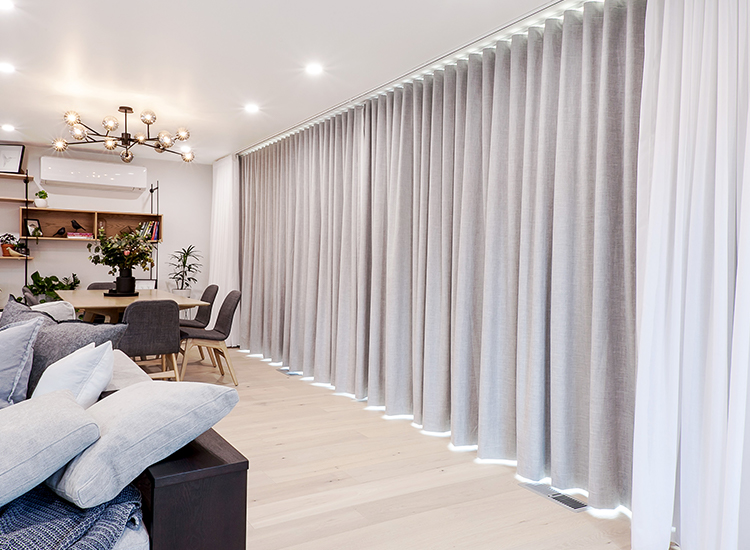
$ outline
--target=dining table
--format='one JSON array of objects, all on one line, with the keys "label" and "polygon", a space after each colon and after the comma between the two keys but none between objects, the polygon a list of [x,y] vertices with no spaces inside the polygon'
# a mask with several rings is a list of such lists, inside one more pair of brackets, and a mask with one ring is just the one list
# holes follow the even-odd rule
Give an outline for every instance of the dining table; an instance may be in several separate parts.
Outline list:
[{"label": "dining table", "polygon": [[107,295],[106,291],[81,289],[83,290],[60,290],[56,291],[62,300],[69,302],[77,310],[84,310],[84,321],[91,321],[95,315],[103,315],[106,323],[118,322],[121,313],[133,302],[147,300],[172,300],[176,302],[180,310],[209,304],[201,300],[173,294],[167,291],[155,289],[139,289],[137,296],[117,296]]}]

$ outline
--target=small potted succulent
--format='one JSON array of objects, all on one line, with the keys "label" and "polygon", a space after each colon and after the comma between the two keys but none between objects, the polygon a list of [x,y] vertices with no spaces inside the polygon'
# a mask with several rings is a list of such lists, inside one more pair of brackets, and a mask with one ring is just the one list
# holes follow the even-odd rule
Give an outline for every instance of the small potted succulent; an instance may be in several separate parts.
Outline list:
[{"label": "small potted succulent", "polygon": [[48,194],[45,190],[41,189],[35,193],[34,205],[39,208],[46,208],[48,205]]},{"label": "small potted succulent", "polygon": [[110,267],[109,274],[116,275],[116,294],[123,295],[135,295],[135,279],[132,275],[132,268],[137,266],[147,270],[155,264],[152,258],[152,246],[149,242],[149,235],[144,235],[141,223],[136,230],[122,233],[108,237],[102,229],[98,231],[98,242],[88,244],[88,250],[93,253],[88,257],[95,265],[102,264]]},{"label": "small potted succulent", "polygon": [[5,233],[0,236],[0,245],[2,248],[2,256],[11,256],[10,250],[15,250],[19,243],[19,239],[10,233]]}]

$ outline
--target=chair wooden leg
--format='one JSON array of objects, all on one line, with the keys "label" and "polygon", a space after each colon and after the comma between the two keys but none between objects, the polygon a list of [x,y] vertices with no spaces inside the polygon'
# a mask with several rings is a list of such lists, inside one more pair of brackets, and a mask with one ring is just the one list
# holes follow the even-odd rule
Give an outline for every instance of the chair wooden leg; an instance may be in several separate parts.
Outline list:
[{"label": "chair wooden leg", "polygon": [[224,341],[219,342],[220,346],[218,350],[223,356],[227,363],[227,366],[229,370],[230,374],[235,386],[238,386],[238,382],[236,376],[231,360],[229,356],[228,350]]},{"label": "chair wooden leg", "polygon": [[182,366],[180,374],[180,378],[184,380],[188,358],[188,354],[189,350],[193,345],[193,341],[194,340],[190,339],[185,340],[185,345],[183,353],[183,357]]},{"label": "chair wooden leg", "polygon": [[203,348],[202,346],[198,346],[199,354],[200,352],[201,361],[205,360],[205,356],[204,353]]},{"label": "chair wooden leg", "polygon": [[163,353],[160,357],[160,361],[162,373],[166,371],[166,357]]},{"label": "chair wooden leg", "polygon": [[177,361],[177,354],[173,353],[168,355],[168,359],[175,374],[175,380],[178,382],[182,380],[181,375],[180,377],[180,372]]},{"label": "chair wooden leg", "polygon": [[224,369],[221,363],[217,348],[208,347],[207,350],[211,357],[212,362],[215,368],[219,370],[221,375],[224,375]]}]

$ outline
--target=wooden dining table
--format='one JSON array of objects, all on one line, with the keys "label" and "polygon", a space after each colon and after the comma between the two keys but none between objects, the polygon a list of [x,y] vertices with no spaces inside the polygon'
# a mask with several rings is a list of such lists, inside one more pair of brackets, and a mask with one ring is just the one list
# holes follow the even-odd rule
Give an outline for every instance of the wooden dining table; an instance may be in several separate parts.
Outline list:
[{"label": "wooden dining table", "polygon": [[72,304],[75,309],[85,311],[84,320],[90,321],[96,315],[104,315],[106,323],[117,322],[121,313],[133,302],[147,300],[174,300],[181,310],[203,305],[209,305],[208,303],[200,300],[177,295],[163,290],[147,289],[138,290],[138,296],[106,296],[104,290],[83,290],[60,290],[55,292],[64,300]]}]

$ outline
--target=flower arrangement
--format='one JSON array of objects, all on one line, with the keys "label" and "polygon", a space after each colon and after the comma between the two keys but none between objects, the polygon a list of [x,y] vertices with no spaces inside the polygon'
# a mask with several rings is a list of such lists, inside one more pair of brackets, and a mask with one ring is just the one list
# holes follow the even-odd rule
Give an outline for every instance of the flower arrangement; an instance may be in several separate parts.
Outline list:
[{"label": "flower arrangement", "polygon": [[101,264],[111,267],[109,274],[116,275],[119,269],[121,277],[123,271],[139,266],[145,270],[155,265],[152,256],[152,245],[148,242],[149,236],[141,234],[142,224],[134,231],[124,232],[108,237],[101,228],[98,233],[98,242],[88,244],[88,250],[93,253],[88,258],[96,265]]}]

